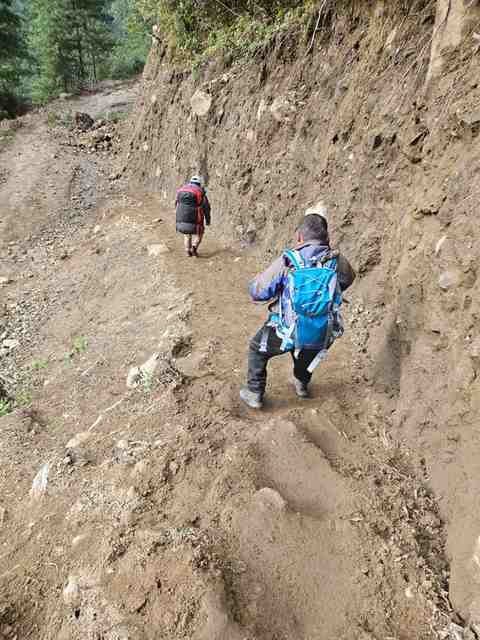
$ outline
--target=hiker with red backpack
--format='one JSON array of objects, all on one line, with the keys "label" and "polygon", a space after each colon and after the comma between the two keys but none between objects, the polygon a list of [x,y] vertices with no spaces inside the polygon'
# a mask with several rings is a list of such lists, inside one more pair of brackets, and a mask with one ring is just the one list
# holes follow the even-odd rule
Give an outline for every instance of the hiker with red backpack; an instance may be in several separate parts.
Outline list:
[{"label": "hiker with red backpack", "polygon": [[189,257],[198,257],[198,248],[201,243],[203,238],[205,225],[209,226],[211,221],[211,209],[202,178],[198,176],[193,176],[188,183],[184,185],[177,191],[175,203],[176,207],[176,231],[185,235],[184,239],[185,249]]},{"label": "hiker with red backpack", "polygon": [[270,302],[268,320],[251,340],[249,348],[247,386],[240,390],[240,399],[252,409],[262,409],[267,379],[267,366],[270,358],[289,352],[293,360],[293,382],[296,394],[301,398],[309,397],[308,386],[314,370],[325,357],[334,340],[343,334],[343,324],[340,312],[342,294],[353,282],[356,276],[348,260],[330,247],[327,218],[322,207],[322,215],[308,211],[297,231],[297,246],[292,250],[286,250],[270,267],[251,282],[249,289],[253,302]]}]

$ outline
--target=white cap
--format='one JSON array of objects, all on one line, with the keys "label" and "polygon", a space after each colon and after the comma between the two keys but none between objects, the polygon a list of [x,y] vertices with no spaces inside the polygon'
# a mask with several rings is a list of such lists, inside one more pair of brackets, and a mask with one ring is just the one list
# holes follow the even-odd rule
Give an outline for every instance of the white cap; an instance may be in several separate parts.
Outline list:
[{"label": "white cap", "polygon": [[197,184],[203,187],[204,185],[204,180],[202,176],[195,175],[191,177],[190,182],[193,183]]},{"label": "white cap", "polygon": [[310,215],[321,215],[328,223],[328,211],[327,207],[323,201],[320,201],[305,211],[305,216]]}]

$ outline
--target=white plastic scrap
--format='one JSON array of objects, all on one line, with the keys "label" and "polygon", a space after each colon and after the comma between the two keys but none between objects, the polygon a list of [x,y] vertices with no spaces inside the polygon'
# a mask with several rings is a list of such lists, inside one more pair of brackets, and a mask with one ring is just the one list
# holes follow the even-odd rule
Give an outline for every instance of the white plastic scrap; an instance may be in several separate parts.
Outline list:
[{"label": "white plastic scrap", "polygon": [[50,466],[50,463],[45,463],[40,469],[34,479],[32,485],[30,492],[30,496],[35,499],[39,499],[45,494],[47,489]]}]

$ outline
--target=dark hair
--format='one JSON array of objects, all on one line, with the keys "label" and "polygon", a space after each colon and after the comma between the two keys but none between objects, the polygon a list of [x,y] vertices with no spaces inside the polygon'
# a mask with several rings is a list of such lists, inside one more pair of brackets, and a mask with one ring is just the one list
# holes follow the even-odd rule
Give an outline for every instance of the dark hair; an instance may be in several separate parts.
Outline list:
[{"label": "dark hair", "polygon": [[303,237],[307,241],[318,241],[327,244],[329,243],[328,224],[326,220],[323,216],[316,214],[307,214],[304,218],[297,230]]}]

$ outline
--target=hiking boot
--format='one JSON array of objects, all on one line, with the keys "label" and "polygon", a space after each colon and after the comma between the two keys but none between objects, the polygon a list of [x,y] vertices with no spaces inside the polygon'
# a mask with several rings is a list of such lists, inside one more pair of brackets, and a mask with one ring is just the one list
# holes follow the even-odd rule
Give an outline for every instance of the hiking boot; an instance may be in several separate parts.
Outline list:
[{"label": "hiking boot", "polygon": [[310,397],[309,391],[308,389],[308,385],[295,378],[293,378],[293,382],[296,394],[299,398],[306,398]]},{"label": "hiking boot", "polygon": [[240,390],[240,397],[243,402],[249,407],[253,409],[261,409],[263,406],[263,401],[262,394],[258,392],[254,392],[245,387]]}]

